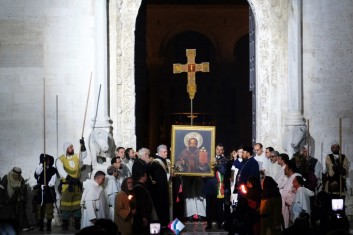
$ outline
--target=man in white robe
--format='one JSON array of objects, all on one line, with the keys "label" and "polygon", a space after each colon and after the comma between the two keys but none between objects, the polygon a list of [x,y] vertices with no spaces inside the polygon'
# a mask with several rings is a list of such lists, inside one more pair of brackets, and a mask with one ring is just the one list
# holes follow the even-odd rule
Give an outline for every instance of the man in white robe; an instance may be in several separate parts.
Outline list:
[{"label": "man in white robe", "polygon": [[291,212],[290,219],[292,223],[298,218],[301,212],[305,212],[309,214],[310,215],[311,214],[310,201],[310,197],[315,195],[314,192],[304,187],[303,188],[304,183],[303,178],[299,176],[298,176],[294,178],[293,182],[293,186],[295,190],[295,195],[291,208]]},{"label": "man in white robe", "polygon": [[112,165],[107,168],[107,173],[104,186],[104,191],[107,198],[107,201],[109,208],[108,218],[114,221],[114,217],[115,199],[117,193],[121,191],[121,186],[117,180],[118,172],[118,170]]},{"label": "man in white robe", "polygon": [[279,176],[279,172],[283,170],[282,169],[281,165],[278,164],[278,160],[279,152],[277,151],[272,151],[270,154],[270,159],[271,163],[269,165],[269,170],[267,174],[265,175],[272,177],[276,182],[276,177]]},{"label": "man in white robe", "polygon": [[283,189],[285,185],[288,178],[285,174],[285,170],[286,164],[287,164],[289,160],[289,156],[287,154],[283,153],[281,154],[279,154],[277,163],[281,166],[281,169],[274,178],[274,179],[278,185],[279,190],[280,189]]},{"label": "man in white robe", "polygon": [[107,203],[103,188],[101,186],[105,180],[105,173],[101,171],[97,171],[95,175],[93,180],[89,180],[85,185],[81,201],[81,205],[83,209],[81,224],[81,229],[90,226],[94,225],[97,220],[103,218],[108,218],[108,212],[107,214],[108,208]]},{"label": "man in white robe", "polygon": [[282,199],[282,213],[284,220],[285,228],[289,228],[290,216],[290,208],[293,202],[295,196],[295,192],[293,189],[293,181],[296,176],[301,176],[300,174],[296,173],[295,172],[296,167],[294,161],[289,161],[285,168],[285,174],[288,178],[282,190],[281,188],[280,191]]},{"label": "man in white robe", "polygon": [[263,150],[263,145],[260,143],[255,143],[253,149],[255,153],[254,159],[258,162],[259,166],[260,174],[261,172],[264,173],[266,176],[268,173],[270,161],[266,156],[265,152]]}]

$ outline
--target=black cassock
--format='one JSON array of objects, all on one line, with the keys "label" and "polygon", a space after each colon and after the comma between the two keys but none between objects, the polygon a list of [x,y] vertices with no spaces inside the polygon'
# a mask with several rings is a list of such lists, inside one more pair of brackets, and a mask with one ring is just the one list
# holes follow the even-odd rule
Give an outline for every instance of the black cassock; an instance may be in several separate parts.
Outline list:
[{"label": "black cassock", "polygon": [[164,159],[158,156],[155,156],[155,160],[151,163],[150,168],[150,175],[152,179],[151,195],[153,200],[154,205],[161,224],[161,226],[167,226],[169,223],[169,187],[167,175],[168,170],[167,163]]}]

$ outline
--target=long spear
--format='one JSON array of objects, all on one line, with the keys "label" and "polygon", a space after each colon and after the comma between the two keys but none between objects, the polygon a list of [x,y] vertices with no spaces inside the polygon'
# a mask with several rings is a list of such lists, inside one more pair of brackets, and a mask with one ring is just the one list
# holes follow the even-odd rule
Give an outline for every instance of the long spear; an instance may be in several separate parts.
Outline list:
[{"label": "long spear", "polygon": [[[92,77],[92,73],[91,71],[90,78],[89,86],[88,90],[86,102],[85,112],[84,114],[83,125],[82,129],[81,138],[82,139],[84,134],[85,124],[87,111],[89,98],[91,86]],[[80,144],[79,157],[80,159],[81,157],[81,152],[82,144]],[[80,167],[78,167],[76,171],[76,174],[75,174],[77,177],[78,171]]]},{"label": "long spear", "polygon": [[44,186],[47,186],[46,171],[46,126],[45,109],[45,91],[45,78],[44,76],[43,89],[43,119],[44,129],[43,133],[44,145],[44,150],[43,163],[44,179]]},{"label": "long spear", "polygon": [[91,86],[92,77],[92,73],[91,71],[90,78],[89,87],[86,101],[86,105],[85,110],[83,124],[81,138],[82,138],[84,134],[84,130],[86,118],[87,110],[89,99],[90,92]]},{"label": "long spear", "polygon": [[[342,167],[343,167],[342,159],[342,155],[341,151],[342,147],[342,120],[343,119],[339,118],[339,162]],[[340,182],[339,195],[341,198],[342,194],[342,174],[340,170]]]}]

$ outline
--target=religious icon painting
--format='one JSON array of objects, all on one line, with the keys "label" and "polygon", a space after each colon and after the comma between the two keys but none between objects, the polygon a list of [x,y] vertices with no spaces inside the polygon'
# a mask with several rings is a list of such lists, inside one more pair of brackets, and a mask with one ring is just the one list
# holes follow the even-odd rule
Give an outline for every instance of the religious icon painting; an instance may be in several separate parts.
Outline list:
[{"label": "religious icon painting", "polygon": [[215,126],[193,126],[173,125],[172,128],[171,159],[171,163],[174,168],[174,175],[199,176],[213,176],[213,166],[215,162],[215,158],[214,154],[215,150]]}]

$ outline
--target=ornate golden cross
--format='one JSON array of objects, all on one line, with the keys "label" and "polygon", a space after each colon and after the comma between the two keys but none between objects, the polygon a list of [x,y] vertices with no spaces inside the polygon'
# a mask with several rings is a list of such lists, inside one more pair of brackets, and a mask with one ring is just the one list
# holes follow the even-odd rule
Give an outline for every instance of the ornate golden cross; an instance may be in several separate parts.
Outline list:
[{"label": "ornate golden cross", "polygon": [[209,72],[209,64],[208,62],[204,62],[200,64],[196,64],[195,61],[196,53],[196,49],[186,49],[187,64],[173,64],[173,72],[174,74],[178,73],[187,72],[188,74],[187,93],[188,91],[190,100],[193,100],[197,89],[195,78],[195,73],[198,72]]}]

